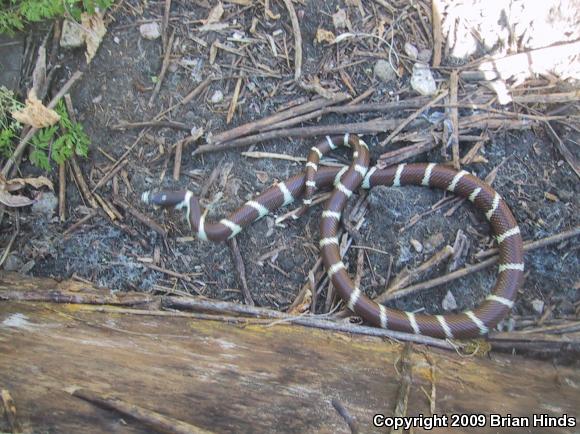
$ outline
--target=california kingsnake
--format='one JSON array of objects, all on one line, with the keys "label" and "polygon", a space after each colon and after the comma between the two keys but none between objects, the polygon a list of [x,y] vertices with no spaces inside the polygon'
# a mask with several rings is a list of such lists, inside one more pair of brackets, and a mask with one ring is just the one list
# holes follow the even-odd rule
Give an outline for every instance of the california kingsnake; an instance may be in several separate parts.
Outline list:
[{"label": "california kingsnake", "polygon": [[[148,204],[185,210],[190,226],[201,240],[222,241],[235,236],[246,226],[279,208],[289,204],[302,196],[305,207],[310,204],[312,195],[316,189],[334,188],[322,211],[320,248],[324,264],[331,281],[348,308],[372,325],[394,330],[443,338],[466,338],[487,334],[512,308],[518,291],[523,281],[523,245],[519,228],[507,205],[491,187],[465,171],[456,171],[449,167],[433,163],[425,164],[401,164],[383,169],[369,167],[370,157],[367,145],[359,137],[346,135],[340,138],[328,138],[310,150],[306,171],[271,187],[218,223],[208,223],[198,201],[191,191],[164,191],[143,193],[142,200]],[[343,209],[352,193],[360,187],[368,189],[378,185],[393,186],[415,185],[437,188],[449,191],[466,198],[485,214],[499,247],[499,260],[498,277],[491,293],[479,307],[456,314],[435,315],[406,312],[386,307],[371,300],[353,283],[340,256],[337,234]],[[353,148],[353,162],[351,166],[342,168],[318,168],[318,163],[323,154],[337,147],[338,140],[344,145]]]}]

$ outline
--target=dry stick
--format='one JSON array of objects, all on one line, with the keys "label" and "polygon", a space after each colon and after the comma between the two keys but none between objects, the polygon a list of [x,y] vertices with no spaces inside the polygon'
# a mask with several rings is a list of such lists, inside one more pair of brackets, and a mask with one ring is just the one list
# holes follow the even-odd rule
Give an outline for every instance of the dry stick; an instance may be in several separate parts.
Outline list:
[{"label": "dry stick", "polygon": [[453,166],[458,170],[460,169],[459,142],[459,130],[458,111],[457,104],[458,82],[458,73],[455,69],[450,76],[449,85],[450,89],[449,93],[450,99],[449,101],[451,105],[450,114],[450,119],[452,127],[451,135],[452,153]]},{"label": "dry stick", "polygon": [[[241,147],[276,138],[285,137],[307,138],[307,137],[349,133],[356,134],[372,134],[396,128],[399,123],[399,119],[390,119],[376,118],[368,121],[356,123],[339,124],[292,128],[271,131],[237,139],[217,145],[211,144],[199,146],[192,154],[197,155],[209,152],[221,151]],[[419,120],[418,125],[424,123]]]},{"label": "dry stick", "polygon": [[287,128],[309,120],[318,118],[327,114],[349,114],[365,112],[381,112],[398,111],[420,107],[430,101],[430,98],[420,97],[412,99],[394,102],[380,103],[351,104],[352,101],[343,106],[333,106],[327,107],[274,124],[269,125],[259,130],[262,132],[283,128]]},{"label": "dry stick", "polygon": [[135,208],[131,205],[119,197],[113,197],[113,203],[123,208],[130,214],[135,218],[156,232],[164,238],[166,238],[168,234],[167,230],[154,221],[146,215],[142,213]]},{"label": "dry stick", "polygon": [[22,427],[17,417],[17,413],[15,404],[13,399],[8,389],[2,389],[0,392],[0,396],[5,416],[9,426],[12,433],[18,433],[22,432]]},{"label": "dry stick", "polygon": [[302,40],[300,28],[298,18],[295,10],[292,4],[292,0],[283,0],[283,2],[288,11],[292,26],[294,36],[295,46],[294,48],[295,52],[295,69],[294,80],[298,82],[300,79],[302,71]]},{"label": "dry stick", "polygon": [[178,181],[180,177],[182,157],[184,141],[183,140],[179,140],[175,145],[175,155],[174,159],[173,178],[176,181]]},{"label": "dry stick", "polygon": [[88,389],[72,387],[66,390],[71,395],[101,407],[115,411],[132,418],[160,432],[178,434],[211,434],[211,432],[190,424],[141,407],[114,397],[102,396]]},{"label": "dry stick", "polygon": [[348,411],[340,401],[334,398],[333,398],[331,402],[334,408],[345,421],[348,425],[351,432],[351,434],[356,434],[359,432],[356,420]]},{"label": "dry stick", "polygon": [[218,134],[214,135],[210,142],[216,144],[230,141],[237,138],[259,131],[263,128],[282,121],[302,114],[311,112],[343,101],[350,98],[348,95],[344,94],[341,99],[333,100],[317,99],[281,112],[279,112],[256,121],[248,123]]},{"label": "dry stick", "polygon": [[412,114],[395,128],[393,132],[382,142],[381,141],[381,146],[384,146],[392,141],[393,138],[398,134],[407,126],[418,117],[426,110],[431,107],[449,94],[448,90],[444,90],[443,92],[419,109]]},{"label": "dry stick", "polygon": [[433,149],[437,146],[437,142],[432,138],[403,148],[401,148],[382,154],[377,161],[377,165],[381,168],[387,167],[409,159],[413,157],[429,151]]},{"label": "dry stick", "polygon": [[233,96],[228,111],[226,119],[226,124],[230,124],[233,118],[237,105],[238,100],[239,98],[241,87],[243,79],[242,77],[239,77],[236,83]]},{"label": "dry stick", "polygon": [[144,262],[140,262],[140,264],[155,271],[157,271],[168,275],[185,281],[191,284],[192,280],[188,275],[181,273],[162,267],[150,263]]},{"label": "dry stick", "polygon": [[110,180],[122,169],[128,164],[128,160],[124,160],[119,164],[114,166],[106,175],[101,178],[91,191],[93,193],[102,186],[104,185]]},{"label": "dry stick", "polygon": [[[524,250],[527,251],[532,250],[543,247],[560,242],[573,237],[580,235],[580,226],[577,226],[569,230],[535,241],[528,241],[524,242]],[[497,248],[492,248],[475,254],[476,259],[480,259],[495,255],[499,252]]]},{"label": "dry stick", "polygon": [[59,165],[59,220],[63,223],[66,219],[66,163],[64,162]]},{"label": "dry stick", "polygon": [[385,292],[374,299],[377,303],[384,303],[390,300],[392,295],[402,288],[417,280],[421,275],[447,260],[447,259],[453,255],[453,248],[447,244],[446,246],[416,268],[412,270],[405,270],[397,275],[392,283]]},{"label": "dry stick", "polygon": [[550,136],[555,142],[556,146],[565,159],[571,167],[578,177],[580,177],[580,164],[570,150],[566,147],[564,143],[557,134],[554,130],[550,122],[545,122],[547,132]]},{"label": "dry stick", "polygon": [[191,131],[191,127],[185,124],[179,122],[171,121],[159,121],[151,120],[153,121],[131,122],[122,121],[115,125],[111,127],[111,129],[118,130],[132,129],[139,128],[147,127],[158,128],[169,128],[187,131]]},{"label": "dry stick", "polygon": [[95,199],[94,195],[90,190],[87,183],[84,178],[75,156],[73,154],[69,161],[72,173],[76,181],[78,187],[82,195],[92,208],[98,209],[99,205]]},{"label": "dry stick", "polygon": [[97,211],[93,209],[88,214],[72,225],[66,230],[64,231],[62,235],[65,240],[71,233],[72,233],[78,229],[78,228],[97,215]]},{"label": "dry stick", "polygon": [[113,294],[108,295],[83,292],[61,291],[55,285],[55,289],[48,290],[28,290],[24,291],[8,290],[0,291],[0,300],[31,302],[45,302],[63,304],[80,304],[103,305],[125,306],[144,305],[154,302],[159,299],[153,296],[141,293],[135,293]]},{"label": "dry stick", "polygon": [[228,313],[248,315],[255,317],[262,317],[276,319],[282,319],[286,322],[308,327],[372,336],[385,337],[396,340],[405,341],[409,341],[440,348],[454,350],[456,345],[441,339],[372,327],[356,325],[346,322],[334,322],[318,318],[315,316],[293,316],[280,312],[264,308],[256,307],[233,303],[194,298],[174,297],[162,297],[162,305],[167,308],[174,309],[185,309],[199,311],[214,312],[220,314]]},{"label": "dry stick", "polygon": [[158,94],[167,71],[170,62],[170,58],[172,50],[174,40],[175,36],[175,30],[173,30],[169,39],[165,47],[165,54],[163,60],[162,67],[152,94],[149,100],[148,105],[150,109],[153,105],[154,101]]},{"label": "dry stick", "polygon": [[246,305],[253,306],[255,305],[250,292],[247,284],[245,267],[241,253],[238,246],[236,238],[235,237],[228,240],[228,242],[234,263],[235,268],[242,287],[242,292]]},{"label": "dry stick", "polygon": [[166,50],[168,46],[167,41],[167,33],[169,26],[169,21],[171,5],[171,0],[165,0],[165,6],[163,19],[162,24],[162,43]]},{"label": "dry stick", "polygon": [[[393,411],[394,413],[394,417],[401,418],[405,418],[407,411],[409,394],[412,383],[412,370],[413,366],[412,361],[412,356],[413,348],[411,343],[406,343],[403,350],[400,360],[400,375],[401,379],[400,386],[395,407]],[[396,433],[403,433],[402,428],[393,428],[390,432],[391,434]]]},{"label": "dry stick", "polygon": [[[39,129],[32,127],[18,145],[11,156],[7,160],[5,165],[2,170],[2,174],[4,177],[8,177],[11,170],[15,166],[17,159],[19,159],[25,150],[28,143],[34,135]],[[47,107],[52,109],[79,79],[83,76],[83,72],[77,70],[64,85],[50,102]]]},{"label": "dry stick", "polygon": [[441,16],[441,12],[443,9],[442,0],[432,0],[432,20],[433,48],[433,61],[432,63],[433,67],[438,67],[440,64],[442,55],[442,42],[443,42],[441,21],[442,22]]},{"label": "dry stick", "polygon": [[[404,288],[392,294],[388,299],[389,301],[397,299],[428,289],[447,283],[484,269],[497,263],[500,256],[494,256],[484,261],[474,265],[470,265],[448,274]],[[580,226],[571,230],[536,241],[524,243],[523,250],[526,252],[542,247],[557,243],[564,240],[575,236],[580,235]]]}]

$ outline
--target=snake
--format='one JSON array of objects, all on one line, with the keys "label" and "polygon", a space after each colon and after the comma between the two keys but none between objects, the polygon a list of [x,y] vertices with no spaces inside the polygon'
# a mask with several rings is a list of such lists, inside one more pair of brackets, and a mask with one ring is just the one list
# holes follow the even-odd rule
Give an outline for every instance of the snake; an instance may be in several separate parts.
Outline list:
[{"label": "snake", "polygon": [[[319,247],[326,272],[334,287],[348,309],[358,315],[369,325],[397,331],[446,339],[476,338],[487,335],[512,309],[518,292],[522,285],[524,276],[523,245],[520,229],[507,203],[490,185],[464,170],[456,170],[448,165],[433,163],[403,163],[384,168],[370,165],[370,154],[368,146],[360,137],[347,134],[343,136],[328,136],[309,151],[305,170],[286,180],[273,185],[229,215],[217,222],[206,222],[207,210],[203,209],[191,190],[164,190],[143,192],[141,199],[144,203],[154,206],[184,210],[188,222],[192,230],[200,240],[219,242],[233,238],[249,225],[269,214],[302,198],[302,207],[311,206],[313,194],[318,190],[332,190],[321,214]],[[494,287],[481,303],[475,307],[458,313],[432,314],[405,311],[385,306],[372,300],[353,282],[340,255],[338,235],[342,214],[349,199],[359,188],[368,189],[377,186],[403,187],[408,185],[421,186],[447,191],[468,200],[478,210],[482,212],[489,224],[499,252],[497,275]],[[318,167],[321,157],[340,146],[351,147],[353,158],[349,167]]]}]

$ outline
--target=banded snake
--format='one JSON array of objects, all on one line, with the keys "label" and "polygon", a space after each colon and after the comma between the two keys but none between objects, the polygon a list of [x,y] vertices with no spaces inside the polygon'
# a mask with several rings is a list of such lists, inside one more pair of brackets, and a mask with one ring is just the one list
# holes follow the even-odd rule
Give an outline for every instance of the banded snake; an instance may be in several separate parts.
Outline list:
[{"label": "banded snake", "polygon": [[[205,222],[205,214],[196,197],[189,190],[148,192],[143,193],[142,200],[148,204],[185,210],[189,224],[199,239],[219,242],[235,236],[246,226],[283,206],[303,197],[303,207],[310,206],[315,191],[333,188],[330,198],[326,202],[321,218],[320,231],[320,250],[327,273],[339,295],[350,309],[371,325],[405,332],[443,338],[469,338],[487,334],[512,308],[518,291],[523,282],[523,244],[519,228],[505,201],[487,184],[465,171],[457,171],[449,167],[433,163],[405,164],[384,168],[370,167],[370,156],[367,144],[357,136],[346,134],[340,138],[327,136],[323,142],[310,149],[305,171],[271,187],[227,217],[216,223]],[[360,187],[368,189],[379,185],[398,187],[408,185],[416,185],[446,190],[469,200],[478,209],[483,212],[489,222],[499,248],[499,263],[497,280],[491,292],[477,308],[459,313],[440,315],[407,312],[383,306],[371,300],[353,283],[340,256],[337,234],[342,213],[349,198]],[[353,162],[349,167],[337,168],[318,168],[320,157],[341,145],[353,148]]]}]

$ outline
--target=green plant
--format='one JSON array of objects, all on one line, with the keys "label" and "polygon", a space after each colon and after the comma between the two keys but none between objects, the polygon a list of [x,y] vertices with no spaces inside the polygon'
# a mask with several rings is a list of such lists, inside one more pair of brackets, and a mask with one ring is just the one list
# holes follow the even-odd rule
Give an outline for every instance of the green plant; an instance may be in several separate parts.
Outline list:
[{"label": "green plant", "polygon": [[0,33],[12,34],[16,31],[22,30],[27,22],[36,22],[57,17],[69,16],[78,21],[82,12],[94,13],[97,8],[103,12],[112,5],[113,0],[0,0]]},{"label": "green plant", "polygon": [[83,157],[87,157],[90,140],[84,131],[82,124],[71,120],[62,101],[57,104],[56,110],[60,116],[59,124],[42,129],[36,133],[31,142],[33,147],[30,157],[30,161],[35,165],[45,170],[51,170],[50,158],[58,164],[61,164],[75,154]]},{"label": "green plant", "polygon": [[19,110],[24,106],[14,98],[14,93],[3,86],[0,86],[0,156],[7,157],[12,154],[14,146],[14,141],[21,129],[21,124],[10,117],[10,113],[14,111]]}]

